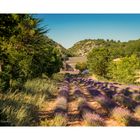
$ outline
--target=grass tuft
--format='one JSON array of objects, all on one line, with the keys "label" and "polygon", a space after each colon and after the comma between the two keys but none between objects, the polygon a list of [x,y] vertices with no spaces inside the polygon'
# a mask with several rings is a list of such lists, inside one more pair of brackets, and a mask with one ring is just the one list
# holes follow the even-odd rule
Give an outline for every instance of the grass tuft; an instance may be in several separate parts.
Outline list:
[{"label": "grass tuft", "polygon": [[58,114],[58,115],[55,116],[54,119],[50,120],[45,119],[45,120],[40,122],[40,126],[66,126],[67,124],[67,116]]}]

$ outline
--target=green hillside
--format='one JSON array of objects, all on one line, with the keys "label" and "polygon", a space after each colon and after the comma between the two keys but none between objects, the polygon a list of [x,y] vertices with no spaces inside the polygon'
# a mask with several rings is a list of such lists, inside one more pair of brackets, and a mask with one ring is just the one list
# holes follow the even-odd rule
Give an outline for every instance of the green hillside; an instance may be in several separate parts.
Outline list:
[{"label": "green hillside", "polygon": [[120,41],[117,42],[113,40],[109,40],[99,39],[95,40],[97,39],[84,39],[86,40],[82,40],[76,43],[70,48],[68,50],[70,53],[76,56],[84,56],[88,54],[93,48],[107,46],[115,46],[119,44],[119,45],[121,44]]},{"label": "green hillside", "polygon": [[69,53],[67,49],[65,48],[60,44],[56,42],[52,39],[46,36],[47,43],[53,46],[54,46],[59,49],[62,55],[69,56]]}]

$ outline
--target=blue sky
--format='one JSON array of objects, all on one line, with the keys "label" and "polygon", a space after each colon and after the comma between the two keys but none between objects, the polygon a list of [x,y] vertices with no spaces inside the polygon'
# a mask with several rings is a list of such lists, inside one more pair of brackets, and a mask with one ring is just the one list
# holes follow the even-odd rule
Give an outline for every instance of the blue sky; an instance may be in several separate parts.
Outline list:
[{"label": "blue sky", "polygon": [[46,34],[55,41],[59,43],[66,48],[72,47],[72,45],[78,41],[85,39],[109,39],[125,41],[139,39],[140,37],[140,14],[37,14],[33,16],[43,19],[42,20],[41,26],[47,25],[48,30],[50,31]]}]

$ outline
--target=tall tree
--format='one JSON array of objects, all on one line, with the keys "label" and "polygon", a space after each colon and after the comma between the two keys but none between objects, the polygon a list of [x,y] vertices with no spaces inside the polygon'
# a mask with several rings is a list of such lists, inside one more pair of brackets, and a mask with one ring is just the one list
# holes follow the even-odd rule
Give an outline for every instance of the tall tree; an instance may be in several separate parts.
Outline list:
[{"label": "tall tree", "polygon": [[109,49],[107,48],[102,47],[98,48],[94,48],[89,54],[87,58],[88,58],[88,62],[87,60],[89,70],[94,73],[100,76],[106,77],[108,65],[110,60],[111,59]]},{"label": "tall tree", "polygon": [[49,76],[55,72],[58,72],[62,64],[61,60],[61,56],[60,54],[52,44],[50,44],[46,41],[45,34],[48,31],[42,27],[38,26],[41,20],[39,19],[34,18],[30,15],[26,14],[6,14],[4,15],[0,15],[0,66],[1,70],[0,75],[1,85],[7,88],[11,83],[11,81],[15,81],[21,84],[29,78],[37,77],[42,75],[42,73],[46,73]]}]

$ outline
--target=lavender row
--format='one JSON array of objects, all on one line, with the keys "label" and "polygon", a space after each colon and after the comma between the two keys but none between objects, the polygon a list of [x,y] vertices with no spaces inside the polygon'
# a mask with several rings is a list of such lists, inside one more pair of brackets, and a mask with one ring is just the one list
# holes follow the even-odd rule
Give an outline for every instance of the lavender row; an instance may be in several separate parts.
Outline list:
[{"label": "lavender row", "polygon": [[129,90],[131,89],[127,87],[125,90],[125,88],[121,88],[114,85],[114,84],[121,85],[117,83],[100,82],[90,79],[78,78],[77,78],[77,81],[79,81],[79,83],[82,83],[86,85],[88,89],[89,88],[91,87],[95,88],[94,92],[95,90],[94,94],[99,94],[97,90],[97,89],[101,90],[104,94],[106,96],[111,99],[115,96],[122,94],[127,97],[130,98],[132,98],[132,100],[138,103],[140,103],[140,95],[139,91],[135,91]]},{"label": "lavender row", "polygon": [[101,116],[97,114],[95,110],[91,107],[90,106],[86,101],[84,98],[80,98],[79,104],[78,107],[79,112],[80,110],[80,114],[81,114],[84,121],[84,124],[88,126],[104,126],[105,124],[104,123],[104,119],[100,117]]},{"label": "lavender row", "polygon": [[74,94],[75,96],[78,100],[78,109],[84,121],[84,125],[91,126],[102,126],[106,125],[104,124],[104,120],[98,115],[92,107],[91,108],[89,104],[88,104],[84,95],[80,88],[76,85],[75,84]]},{"label": "lavender row", "polygon": [[55,115],[62,114],[60,115],[65,115],[66,117],[67,113],[68,105],[69,91],[69,83],[66,79],[66,81],[64,81],[62,86],[60,88],[58,92],[58,95],[56,101],[55,108],[54,113],[55,111]]}]

